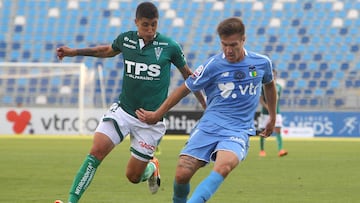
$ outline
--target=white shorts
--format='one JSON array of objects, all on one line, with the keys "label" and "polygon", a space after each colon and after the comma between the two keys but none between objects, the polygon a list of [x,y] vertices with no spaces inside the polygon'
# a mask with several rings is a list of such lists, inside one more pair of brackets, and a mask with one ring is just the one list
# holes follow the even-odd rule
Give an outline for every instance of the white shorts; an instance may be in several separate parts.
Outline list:
[{"label": "white shorts", "polygon": [[[267,115],[261,114],[258,118],[258,128],[261,129],[265,129],[267,123],[269,119],[269,115]],[[281,128],[282,126],[282,118],[281,114],[277,114],[276,116],[276,120],[275,127]]]},{"label": "white shorts", "polygon": [[130,150],[133,156],[140,160],[144,161],[148,161],[152,158],[157,147],[166,131],[166,129],[164,121],[160,121],[153,125],[147,124],[139,120],[126,112],[120,107],[118,103],[114,103],[100,121],[98,127],[97,125],[96,131],[104,134],[108,136],[116,146],[123,141],[127,135],[130,135]]}]

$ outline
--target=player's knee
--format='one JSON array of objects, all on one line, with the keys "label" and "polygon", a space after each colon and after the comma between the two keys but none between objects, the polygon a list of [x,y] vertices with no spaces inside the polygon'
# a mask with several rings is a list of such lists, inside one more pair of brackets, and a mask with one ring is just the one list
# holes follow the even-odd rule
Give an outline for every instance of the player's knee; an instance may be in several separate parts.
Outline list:
[{"label": "player's knee", "polygon": [[219,174],[220,174],[224,177],[227,177],[228,173],[229,175],[232,170],[232,168],[231,167],[227,167],[225,168],[222,170],[221,170]]},{"label": "player's knee", "polygon": [[233,168],[235,168],[230,165],[225,164],[219,167],[215,167],[214,170],[215,171],[224,177],[227,177],[228,173],[229,175],[230,173],[233,169]]},{"label": "player's knee", "polygon": [[189,182],[189,179],[181,174],[176,174],[175,177],[175,182],[179,184],[185,184]]},{"label": "player's knee", "polygon": [[130,182],[134,184],[136,184],[140,182],[140,177],[132,173],[127,172],[126,175],[126,176],[129,181]]},{"label": "player's knee", "polygon": [[192,175],[192,174],[189,173],[191,172],[184,170],[179,170],[179,169],[176,171],[175,178],[176,183],[180,184],[184,184],[188,183]]}]

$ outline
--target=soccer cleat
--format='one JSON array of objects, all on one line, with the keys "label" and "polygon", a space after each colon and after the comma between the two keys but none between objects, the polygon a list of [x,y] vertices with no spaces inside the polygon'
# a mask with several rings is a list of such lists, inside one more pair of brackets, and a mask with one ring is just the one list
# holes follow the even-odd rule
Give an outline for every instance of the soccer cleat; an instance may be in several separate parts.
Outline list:
[{"label": "soccer cleat", "polygon": [[283,149],[279,151],[278,156],[281,157],[285,156],[289,153],[285,150]]},{"label": "soccer cleat", "polygon": [[263,150],[262,149],[259,153],[260,158],[261,157],[265,157],[266,156],[266,152]]},{"label": "soccer cleat", "polygon": [[54,203],[63,203],[63,201],[59,200],[55,200]]},{"label": "soccer cleat", "polygon": [[157,158],[153,157],[153,159],[149,161],[154,164],[156,168],[154,172],[150,178],[148,179],[148,183],[149,189],[152,194],[155,194],[158,190],[160,186],[160,175],[159,166],[159,162]]}]

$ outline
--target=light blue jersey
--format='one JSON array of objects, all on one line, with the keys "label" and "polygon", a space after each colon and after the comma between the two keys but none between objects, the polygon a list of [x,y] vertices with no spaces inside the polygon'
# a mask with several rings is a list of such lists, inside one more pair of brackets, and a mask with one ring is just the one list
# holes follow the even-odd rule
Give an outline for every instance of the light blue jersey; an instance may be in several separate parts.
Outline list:
[{"label": "light blue jersey", "polygon": [[223,53],[211,57],[206,63],[197,68],[193,77],[189,77],[185,83],[188,88],[194,92],[202,90],[205,92],[207,99],[207,107],[205,112],[199,122],[197,128],[207,132],[217,132],[221,127],[233,131],[240,131],[254,136],[256,132],[254,124],[254,115],[258,105],[261,92],[262,85],[271,82],[273,78],[271,61],[268,57],[251,52],[245,50],[245,58],[241,61],[237,63],[229,63],[226,59]]}]

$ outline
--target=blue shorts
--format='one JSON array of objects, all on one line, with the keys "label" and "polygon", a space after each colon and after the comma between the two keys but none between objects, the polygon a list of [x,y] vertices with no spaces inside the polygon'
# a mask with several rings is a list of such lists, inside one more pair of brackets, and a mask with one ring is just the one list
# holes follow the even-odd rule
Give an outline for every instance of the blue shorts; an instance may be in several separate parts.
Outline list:
[{"label": "blue shorts", "polygon": [[216,152],[220,150],[230,151],[237,155],[238,159],[241,161],[245,159],[247,155],[249,146],[249,135],[244,132],[235,131],[227,129],[223,129],[219,130],[215,133],[209,133],[197,128],[195,128],[191,133],[189,139],[184,148],[180,153],[180,155],[187,155],[206,162],[215,161],[216,157]]}]

